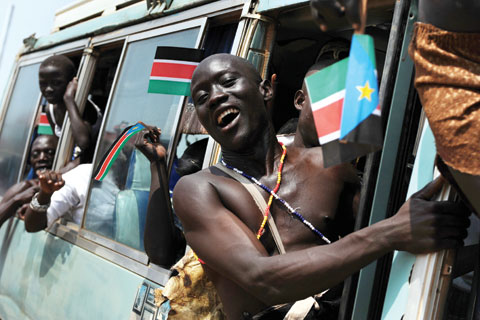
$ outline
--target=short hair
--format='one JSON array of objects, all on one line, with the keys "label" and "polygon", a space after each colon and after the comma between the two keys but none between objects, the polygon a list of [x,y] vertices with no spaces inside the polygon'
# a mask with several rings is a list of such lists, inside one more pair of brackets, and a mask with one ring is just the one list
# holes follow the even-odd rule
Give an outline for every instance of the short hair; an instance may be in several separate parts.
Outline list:
[{"label": "short hair", "polygon": [[40,67],[54,66],[58,66],[59,67],[67,73],[67,78],[71,79],[75,76],[76,72],[76,68],[73,62],[67,57],[63,55],[53,55],[44,60],[41,64]]}]

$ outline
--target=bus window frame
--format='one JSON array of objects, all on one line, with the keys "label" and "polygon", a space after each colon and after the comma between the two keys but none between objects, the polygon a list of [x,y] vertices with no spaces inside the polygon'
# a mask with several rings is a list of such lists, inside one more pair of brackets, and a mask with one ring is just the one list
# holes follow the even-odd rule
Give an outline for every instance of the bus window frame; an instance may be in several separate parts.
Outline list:
[{"label": "bus window frame", "polygon": [[[231,52],[235,54],[238,50],[239,39],[245,38],[245,20],[242,18],[247,9],[249,2],[244,0],[234,0],[209,3],[167,16],[125,27],[103,34],[55,46],[28,53],[20,57],[9,84],[8,93],[14,88],[15,82],[19,67],[28,64],[42,61],[48,56],[55,54],[62,54],[84,49],[83,54],[88,50],[115,42],[124,41],[122,51],[109,95],[94,154],[94,162],[98,155],[98,147],[110,109],[111,102],[123,64],[127,45],[132,42],[163,34],[188,29],[186,26],[194,27],[193,21],[202,23],[196,42],[197,47],[203,42],[209,21],[213,18],[229,16],[238,23]],[[62,223],[58,221],[45,231],[83,249],[88,251],[131,272],[162,285],[166,283],[170,274],[169,270],[149,262],[146,253],[137,250],[117,242],[112,239],[103,237],[84,228],[85,213],[88,203],[88,198],[85,206],[83,220],[80,226]],[[175,117],[176,122],[172,129],[173,134],[167,151],[172,154],[176,148],[173,144],[187,100],[186,97],[179,102],[180,106]],[[77,74],[90,75],[81,73],[87,66],[82,60]],[[60,138],[58,149],[65,148],[65,144],[72,141],[65,141]],[[91,83],[79,83],[79,91],[89,87]],[[209,152],[218,153],[210,148],[206,151],[205,159],[211,159]],[[9,98],[5,94],[4,107],[8,106]],[[28,154],[28,148],[24,148],[24,159]],[[213,144],[213,138],[209,137],[209,147]],[[57,151],[55,161],[61,155]],[[40,93],[37,113],[41,97]],[[89,190],[90,194],[91,183],[90,179]],[[95,68],[89,70],[94,73]],[[30,126],[33,132],[33,125]]]},{"label": "bus window frame", "polygon": [[[199,32],[196,40],[195,47],[199,46],[204,36],[208,19],[206,16],[171,25],[152,30],[148,30],[131,35],[126,36],[124,42],[119,62],[114,78],[105,110],[104,116],[97,140],[93,161],[94,165],[98,161],[100,144],[101,139],[105,131],[105,127],[108,119],[112,112],[112,100],[117,88],[119,78],[122,71],[125,57],[129,44],[155,37],[194,28],[199,28]],[[135,249],[107,237],[105,237],[85,228],[86,209],[90,200],[92,182],[91,178],[88,187],[88,195],[85,204],[81,227],[79,232],[80,236],[102,246],[110,249],[145,265],[148,265],[149,261],[148,257],[146,253]],[[181,113],[186,102],[186,97],[180,99],[177,112],[175,116],[175,124],[172,128],[172,138],[175,134],[178,128]],[[173,138],[169,144],[167,151],[168,156],[167,163],[170,163],[173,158],[171,155],[173,148]],[[91,45],[95,48],[97,41],[92,41]],[[101,45],[106,44],[103,41]]]},{"label": "bus window frame", "polygon": [[[68,53],[81,50],[88,45],[89,39],[82,39],[66,44],[61,45],[57,47],[27,54],[19,58],[16,63],[15,69],[9,80],[9,85],[6,92],[5,98],[3,102],[0,117],[0,134],[2,133],[6,114],[10,104],[13,91],[17,83],[19,72],[21,68],[42,62],[46,58],[51,55]],[[39,108],[42,97],[40,90],[39,91],[39,95],[37,99],[35,110],[35,115],[29,125],[28,139],[25,144],[23,151],[22,160],[16,182],[20,182],[23,176],[28,157],[31,138],[33,133],[36,119],[40,110]],[[57,161],[59,146],[58,144],[54,161]]]}]

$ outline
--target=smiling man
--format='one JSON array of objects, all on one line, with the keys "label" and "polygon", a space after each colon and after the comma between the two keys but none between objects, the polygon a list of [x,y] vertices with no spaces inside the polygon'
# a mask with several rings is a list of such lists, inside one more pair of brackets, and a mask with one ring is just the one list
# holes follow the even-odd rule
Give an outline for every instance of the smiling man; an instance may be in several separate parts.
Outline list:
[{"label": "smiling man", "polygon": [[[0,226],[8,219],[14,215],[23,205],[29,203],[33,196],[39,189],[37,178],[21,182],[14,185],[7,190],[0,202]],[[55,152],[58,141],[57,137],[49,135],[41,135],[35,139],[32,145],[30,153],[30,163],[34,172],[48,170],[52,168]]]},{"label": "smiling man", "polygon": [[[303,299],[310,303],[305,313],[315,314],[315,300],[307,297],[323,292],[341,282],[348,276],[374,260],[393,250],[407,250],[413,253],[422,253],[460,245],[468,222],[467,215],[454,203],[429,201],[442,185],[438,180],[413,196],[393,217],[339,239],[330,229],[330,222],[338,214],[339,198],[343,184],[351,178],[345,174],[339,182],[338,166],[327,170],[312,156],[309,150],[289,147],[283,160],[283,147],[278,143],[266,109],[267,102],[272,98],[272,88],[268,81],[262,80],[255,68],[246,60],[227,54],[209,56],[197,68],[192,79],[191,92],[199,119],[212,137],[221,145],[224,165],[215,166],[182,178],[174,189],[174,207],[183,224],[187,241],[201,260],[207,275],[215,285],[229,319],[261,319],[274,314],[276,319],[282,319],[288,309],[275,306]],[[257,235],[264,216],[245,187],[229,175],[233,168],[267,188],[273,189],[278,184],[275,201],[270,208],[270,214],[274,219],[282,244],[273,241],[272,228],[268,228],[258,240]],[[336,318],[336,313],[323,314],[325,319]],[[270,194],[259,188],[265,201]],[[282,245],[287,253],[279,254]],[[279,308],[284,314],[275,314]]]}]

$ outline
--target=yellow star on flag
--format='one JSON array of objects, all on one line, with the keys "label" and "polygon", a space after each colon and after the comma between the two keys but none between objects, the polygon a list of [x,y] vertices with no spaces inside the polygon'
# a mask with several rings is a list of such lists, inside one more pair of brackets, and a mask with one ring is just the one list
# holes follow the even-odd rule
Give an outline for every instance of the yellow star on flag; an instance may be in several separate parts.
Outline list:
[{"label": "yellow star on flag", "polygon": [[369,87],[369,81],[367,80],[364,86],[356,86],[356,89],[361,93],[358,99],[358,101],[363,100],[361,99],[365,98],[369,101],[371,101],[371,94],[376,90]]}]

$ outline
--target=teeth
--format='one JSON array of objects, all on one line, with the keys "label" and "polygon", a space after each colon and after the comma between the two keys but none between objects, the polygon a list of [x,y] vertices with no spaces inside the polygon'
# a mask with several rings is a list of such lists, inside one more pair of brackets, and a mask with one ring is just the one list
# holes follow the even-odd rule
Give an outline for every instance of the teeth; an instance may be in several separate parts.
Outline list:
[{"label": "teeth", "polygon": [[221,123],[223,118],[228,115],[233,113],[236,114],[240,112],[238,110],[233,108],[229,108],[220,114],[217,119],[217,124],[219,124]]}]

